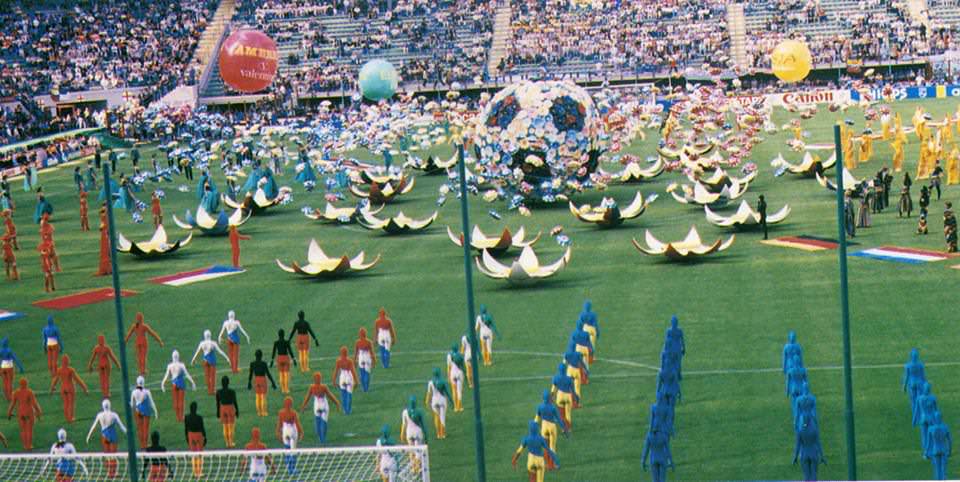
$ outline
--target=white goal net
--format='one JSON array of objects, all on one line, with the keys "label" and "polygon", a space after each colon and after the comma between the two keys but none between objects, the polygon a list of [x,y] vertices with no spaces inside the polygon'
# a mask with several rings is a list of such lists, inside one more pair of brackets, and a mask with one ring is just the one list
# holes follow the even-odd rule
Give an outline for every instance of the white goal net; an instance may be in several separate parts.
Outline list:
[{"label": "white goal net", "polygon": [[[193,452],[137,453],[137,480],[152,482],[304,482],[323,481],[430,482],[427,446],[416,446],[364,447],[295,449],[275,449],[258,451],[224,450]],[[0,454],[0,482],[85,482],[108,481],[121,482],[130,478],[126,453],[78,453],[73,455],[23,454]]]}]

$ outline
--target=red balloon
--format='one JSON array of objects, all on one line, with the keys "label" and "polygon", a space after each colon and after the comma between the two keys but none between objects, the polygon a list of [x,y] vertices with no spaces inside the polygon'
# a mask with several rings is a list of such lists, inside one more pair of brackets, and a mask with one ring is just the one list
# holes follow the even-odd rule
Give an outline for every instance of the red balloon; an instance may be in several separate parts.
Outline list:
[{"label": "red balloon", "polygon": [[220,50],[219,59],[220,74],[225,83],[237,91],[244,93],[253,93],[258,92],[268,87],[276,75],[278,64],[278,52],[276,44],[272,39],[262,32],[253,30],[240,30],[231,34],[223,43]]}]

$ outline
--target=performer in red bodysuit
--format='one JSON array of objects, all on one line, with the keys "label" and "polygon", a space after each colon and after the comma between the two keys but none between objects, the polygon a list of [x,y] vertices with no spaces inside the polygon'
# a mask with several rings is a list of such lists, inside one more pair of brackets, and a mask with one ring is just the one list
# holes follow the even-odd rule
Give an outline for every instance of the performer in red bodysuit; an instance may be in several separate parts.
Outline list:
[{"label": "performer in red bodysuit", "polygon": [[68,423],[72,423],[75,419],[75,406],[76,390],[74,383],[78,384],[82,388],[85,393],[89,393],[87,385],[79,376],[74,368],[70,364],[70,359],[68,355],[64,354],[61,359],[61,365],[58,369],[57,374],[51,381],[50,390],[52,394],[58,382],[60,385],[60,392],[63,404],[63,410],[65,418]]},{"label": "performer in red bodysuit", "polygon": [[111,348],[106,344],[104,335],[98,335],[97,342],[92,351],[91,357],[87,365],[88,371],[92,371],[95,361],[98,371],[101,391],[104,398],[110,398],[110,384],[111,362],[118,368],[120,367],[118,360]]}]

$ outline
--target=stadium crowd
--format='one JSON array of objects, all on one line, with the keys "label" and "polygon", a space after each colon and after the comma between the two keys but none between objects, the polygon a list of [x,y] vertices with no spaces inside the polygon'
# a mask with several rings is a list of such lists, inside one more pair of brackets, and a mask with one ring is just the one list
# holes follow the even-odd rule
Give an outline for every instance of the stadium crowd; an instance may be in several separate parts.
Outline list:
[{"label": "stadium crowd", "polygon": [[[268,33],[280,43],[283,61],[290,66],[286,69],[281,68],[281,77],[287,78],[298,94],[336,91],[352,83],[361,65],[371,58],[382,55],[393,61],[404,81],[425,85],[448,84],[454,82],[472,82],[483,78],[487,53],[492,38],[494,3],[486,0],[444,1],[406,0],[350,3],[337,0],[302,0],[294,2],[257,2],[246,0],[241,2],[235,20],[249,24]],[[345,16],[350,17],[354,27],[345,30],[331,28],[331,22]]]},{"label": "stadium crowd", "polygon": [[579,63],[581,72],[593,71],[597,65],[606,70],[653,72],[669,72],[717,59],[716,52],[728,52],[729,40],[726,25],[726,0],[712,0],[698,2],[677,0],[664,2],[655,0],[595,2],[544,2],[540,0],[514,0],[512,24],[513,33],[508,52],[498,69],[508,74],[521,72],[524,66],[561,67]]}]

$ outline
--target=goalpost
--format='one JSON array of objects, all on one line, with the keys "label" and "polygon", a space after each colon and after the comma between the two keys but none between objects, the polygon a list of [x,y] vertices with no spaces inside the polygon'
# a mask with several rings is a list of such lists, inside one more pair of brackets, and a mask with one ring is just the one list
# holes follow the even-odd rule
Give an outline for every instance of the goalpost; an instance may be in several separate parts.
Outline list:
[{"label": "goalpost", "polygon": [[[412,446],[278,449],[256,451],[236,450],[215,450],[200,452],[137,453],[138,481],[161,482],[303,482],[326,481],[430,482],[428,451],[426,445]],[[0,482],[89,482],[108,481],[121,482],[128,479],[128,460],[125,453],[79,453],[71,455],[28,454],[0,454]]]}]

